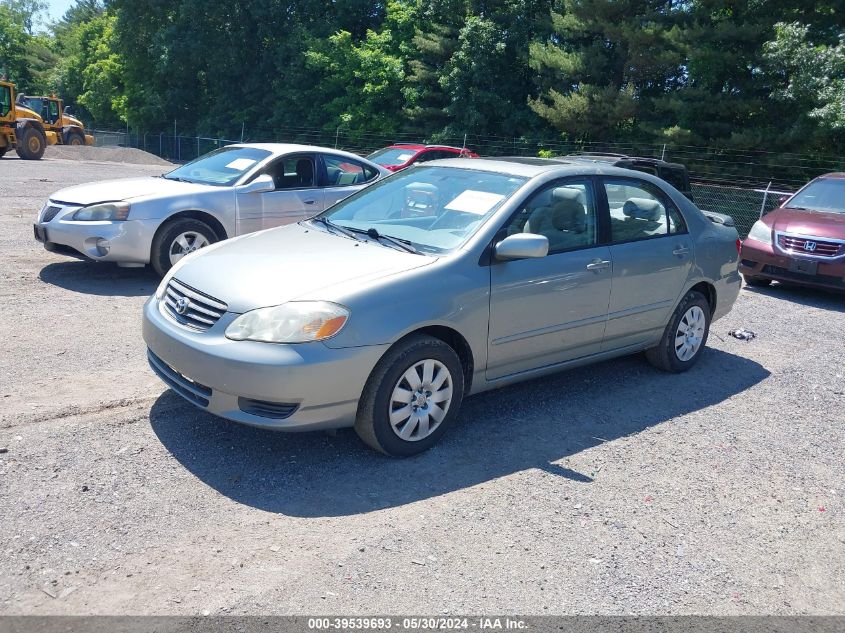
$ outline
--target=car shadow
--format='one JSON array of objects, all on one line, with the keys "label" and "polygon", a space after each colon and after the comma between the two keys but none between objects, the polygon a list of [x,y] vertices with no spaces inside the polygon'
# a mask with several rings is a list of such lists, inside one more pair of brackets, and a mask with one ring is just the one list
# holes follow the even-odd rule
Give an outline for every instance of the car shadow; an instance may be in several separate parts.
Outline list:
[{"label": "car shadow", "polygon": [[46,283],[79,293],[103,296],[148,296],[154,293],[160,280],[151,268],[122,268],[110,263],[78,260],[48,264],[39,273],[40,279]]},{"label": "car shadow", "polygon": [[788,283],[774,282],[771,286],[755,287],[747,285],[743,285],[743,291],[785,300],[802,305],[837,312],[845,312],[845,292],[834,289],[827,289],[796,285]]},{"label": "car shadow", "polygon": [[593,482],[592,473],[573,471],[556,462],[596,445],[632,435],[682,415],[715,405],[746,390],[767,378],[770,373],[755,361],[710,348],[695,368],[679,376],[656,371],[637,356],[609,361],[467,398],[452,430],[431,451],[403,460],[388,458],[366,447],[350,428],[333,435],[322,433],[281,433],[234,424],[195,408],[168,390],[151,407],[149,423],[161,442],[185,468],[210,487],[237,502],[266,511],[299,517],[344,516],[398,506],[459,490],[523,470],[537,468],[586,484]]}]

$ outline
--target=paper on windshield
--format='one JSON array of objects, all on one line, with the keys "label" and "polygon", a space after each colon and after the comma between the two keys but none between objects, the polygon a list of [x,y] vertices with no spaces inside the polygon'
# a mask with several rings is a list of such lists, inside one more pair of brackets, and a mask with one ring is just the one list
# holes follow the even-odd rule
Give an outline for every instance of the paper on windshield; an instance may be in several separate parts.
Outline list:
[{"label": "paper on windshield", "polygon": [[226,167],[227,168],[235,170],[243,170],[253,165],[256,161],[252,159],[244,158],[238,158],[227,164]]},{"label": "paper on windshield", "polygon": [[410,154],[404,153],[397,156],[396,159],[398,161],[404,162],[412,158],[413,154]]},{"label": "paper on windshield", "polygon": [[506,196],[487,192],[471,190],[466,190],[445,206],[446,209],[482,215],[488,212]]}]

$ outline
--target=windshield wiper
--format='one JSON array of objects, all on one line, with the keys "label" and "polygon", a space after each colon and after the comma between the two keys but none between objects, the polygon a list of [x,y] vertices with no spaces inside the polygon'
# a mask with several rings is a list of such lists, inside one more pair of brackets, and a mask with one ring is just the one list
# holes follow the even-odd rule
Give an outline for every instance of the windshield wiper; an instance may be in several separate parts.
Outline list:
[{"label": "windshield wiper", "polygon": [[420,251],[414,247],[410,241],[379,233],[377,229],[373,227],[371,227],[365,231],[360,231],[370,237],[377,240],[383,240],[407,252],[416,254],[420,254]]},{"label": "windshield wiper", "polygon": [[161,177],[165,179],[181,182],[189,183],[193,183],[193,181],[184,178],[178,177],[170,177],[166,174],[162,174]]},{"label": "windshield wiper", "polygon": [[344,227],[334,223],[324,217],[313,217],[310,221],[322,224],[329,230],[334,230],[356,241],[361,241],[352,231]]}]

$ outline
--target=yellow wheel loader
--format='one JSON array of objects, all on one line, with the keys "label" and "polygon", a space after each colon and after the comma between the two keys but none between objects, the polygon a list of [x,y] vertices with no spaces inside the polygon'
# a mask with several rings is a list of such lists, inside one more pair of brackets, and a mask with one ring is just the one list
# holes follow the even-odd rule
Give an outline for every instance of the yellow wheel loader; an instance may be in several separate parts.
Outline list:
[{"label": "yellow wheel loader", "polygon": [[51,145],[57,143],[57,136],[55,132],[45,129],[44,123],[40,116],[33,111],[15,102],[15,85],[5,80],[0,80],[0,159],[11,149],[15,149],[20,158],[26,160],[37,160],[42,158],[47,145]]},{"label": "yellow wheel loader", "polygon": [[94,145],[94,138],[91,134],[86,136],[82,122],[70,115],[70,106],[64,107],[63,101],[54,95],[50,96],[40,96],[18,95],[17,104],[22,105],[31,111],[39,114],[46,130],[55,132],[58,144],[69,145]]}]

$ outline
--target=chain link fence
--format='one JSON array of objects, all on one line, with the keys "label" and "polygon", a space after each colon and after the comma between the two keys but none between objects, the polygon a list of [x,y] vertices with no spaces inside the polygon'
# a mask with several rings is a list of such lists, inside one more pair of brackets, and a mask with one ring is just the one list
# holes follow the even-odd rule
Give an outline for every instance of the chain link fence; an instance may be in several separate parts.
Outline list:
[{"label": "chain link fence", "polygon": [[379,148],[399,142],[421,142],[466,147],[483,156],[564,156],[576,153],[608,153],[656,158],[685,165],[690,172],[693,196],[700,208],[732,216],[743,238],[757,219],[777,206],[780,199],[822,173],[845,170],[845,159],[840,156],[809,156],[796,154],[678,145],[662,145],[627,143],[583,143],[524,136],[520,137],[439,134],[427,137],[406,133],[391,135],[362,132],[351,132],[340,127],[333,129],[319,129],[299,127],[280,127],[271,129],[242,129],[239,139],[209,136],[193,136],[162,132],[91,130],[97,146],[117,146],[138,148],[173,162],[184,163],[220,147],[238,142],[281,142],[332,147],[366,155]]}]

